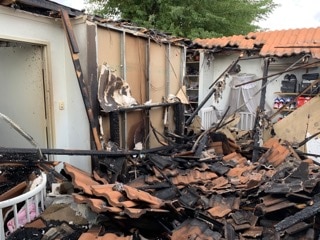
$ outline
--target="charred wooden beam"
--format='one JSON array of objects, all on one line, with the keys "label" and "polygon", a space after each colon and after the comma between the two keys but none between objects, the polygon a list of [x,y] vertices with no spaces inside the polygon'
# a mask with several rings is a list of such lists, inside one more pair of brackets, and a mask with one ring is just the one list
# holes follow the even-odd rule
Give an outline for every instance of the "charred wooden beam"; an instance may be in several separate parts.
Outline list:
[{"label": "charred wooden beam", "polygon": [[[43,154],[54,155],[66,155],[91,156],[112,157],[118,157],[123,156],[136,155],[156,152],[163,151],[168,151],[174,148],[170,146],[164,146],[162,147],[161,147],[149,149],[138,151],[120,151],[114,152],[98,150],[82,150],[60,149],[40,149]],[[0,148],[0,154],[36,154],[38,153],[38,149],[30,148]]]},{"label": "charred wooden beam", "polygon": [[[113,112],[128,112],[140,110],[149,110],[153,108],[166,107],[170,106],[174,106],[180,103],[178,102],[175,102],[171,103],[161,103],[146,105],[141,105],[126,107],[121,107],[112,111],[111,111],[107,113]],[[106,113],[106,112],[101,111],[104,113]]]},{"label": "charred wooden beam", "polygon": [[120,146],[120,125],[119,118],[120,120],[119,112],[110,112],[109,117],[110,115],[109,126],[110,124],[110,129],[112,129],[112,131],[110,131],[110,140],[115,143],[119,145],[117,146]]},{"label": "charred wooden beam", "polygon": [[90,101],[88,88],[84,80],[83,73],[81,67],[79,56],[79,49],[73,30],[69,17],[68,12],[62,9],[61,12],[62,21],[66,34],[71,55],[76,73],[83,100],[86,110],[89,122],[92,132],[94,140],[96,147],[97,150],[101,150],[102,148],[98,132],[98,127],[95,121],[93,114],[93,110],[91,105],[91,101]]},{"label": "charred wooden beam", "polygon": [[[263,134],[262,135],[263,130],[263,126],[259,126],[262,119],[262,114],[265,110],[265,106],[266,90],[268,79],[268,75],[269,67],[271,59],[269,58],[265,58],[264,61],[264,66],[263,77],[261,93],[259,108],[257,109],[257,113],[255,121],[254,132],[254,146],[259,146],[260,139]],[[255,162],[258,160],[258,151],[254,149],[253,152],[252,157],[252,161]]]},{"label": "charred wooden beam", "polygon": [[216,230],[221,233],[222,233],[224,228],[225,224],[224,224],[217,220],[213,218],[212,218],[205,214],[195,209],[184,206],[185,212],[187,216],[195,218],[202,221],[207,222],[211,224],[212,224],[212,229]]},{"label": "charred wooden beam", "polygon": [[307,207],[293,215],[290,216],[284,219],[278,223],[274,226],[277,232],[282,231],[292,226],[297,223],[301,222],[309,218],[314,216],[320,212],[320,201],[316,202],[315,201],[314,205],[310,206]]}]

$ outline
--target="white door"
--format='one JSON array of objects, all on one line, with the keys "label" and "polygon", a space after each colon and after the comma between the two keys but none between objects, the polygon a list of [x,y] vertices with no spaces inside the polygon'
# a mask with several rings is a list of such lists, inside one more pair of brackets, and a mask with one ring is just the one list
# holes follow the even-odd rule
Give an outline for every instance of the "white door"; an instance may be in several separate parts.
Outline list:
[{"label": "white door", "polygon": [[[44,92],[43,55],[43,47],[38,45],[4,41],[0,40],[0,112],[7,116],[17,124],[26,132],[34,138],[41,148],[48,146],[47,141],[46,108]],[[6,122],[0,118],[0,147],[28,148],[33,147],[27,140],[18,133]]]}]

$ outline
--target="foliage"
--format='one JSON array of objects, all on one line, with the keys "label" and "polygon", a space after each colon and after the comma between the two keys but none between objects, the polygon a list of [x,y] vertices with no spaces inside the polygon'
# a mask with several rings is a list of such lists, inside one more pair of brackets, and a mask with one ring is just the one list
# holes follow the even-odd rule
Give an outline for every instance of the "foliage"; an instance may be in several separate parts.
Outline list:
[{"label": "foliage", "polygon": [[200,38],[228,36],[241,34],[245,34],[249,32],[260,30],[255,22],[264,18],[276,7],[272,0],[185,0],[87,0],[88,10],[98,15],[108,18],[114,18],[118,17],[129,20],[137,25],[168,32],[176,36],[188,37],[189,39]]}]

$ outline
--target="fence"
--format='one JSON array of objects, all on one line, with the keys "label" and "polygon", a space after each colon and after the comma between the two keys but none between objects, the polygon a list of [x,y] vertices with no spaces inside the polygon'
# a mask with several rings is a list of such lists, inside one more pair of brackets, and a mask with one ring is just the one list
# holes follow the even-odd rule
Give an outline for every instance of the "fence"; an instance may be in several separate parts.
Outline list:
[{"label": "fence", "polygon": [[42,173],[41,175],[42,179],[41,183],[33,189],[19,196],[0,202],[0,227],[1,225],[0,234],[0,240],[4,240],[6,235],[5,232],[4,222],[3,209],[8,208],[12,208],[14,217],[13,218],[12,231],[16,230],[23,225],[19,222],[18,213],[18,204],[25,202],[24,206],[26,207],[26,221],[28,222],[32,221],[30,213],[30,205],[34,200],[35,208],[35,215],[36,217],[40,215],[39,204],[42,211],[44,208],[44,204],[46,193],[46,187],[47,179],[46,174]]}]

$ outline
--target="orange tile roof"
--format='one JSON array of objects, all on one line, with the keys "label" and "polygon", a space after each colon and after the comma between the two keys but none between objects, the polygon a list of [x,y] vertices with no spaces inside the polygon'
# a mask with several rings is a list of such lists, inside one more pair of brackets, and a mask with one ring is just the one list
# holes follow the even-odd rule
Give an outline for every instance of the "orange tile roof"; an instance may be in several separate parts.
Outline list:
[{"label": "orange tile roof", "polygon": [[261,56],[276,56],[281,57],[304,53],[309,53],[313,56],[311,57],[320,59],[320,28],[307,28],[297,29],[281,30],[262,32],[251,32],[246,35],[236,35],[228,37],[205,39],[196,39],[192,42],[195,46],[203,48],[221,48],[230,47],[248,50],[258,50]]}]

